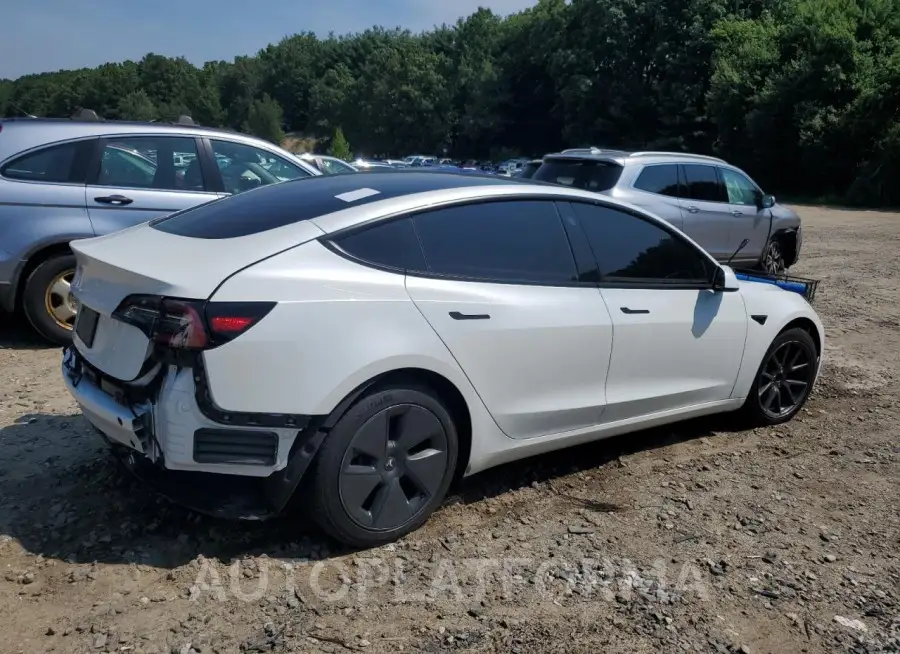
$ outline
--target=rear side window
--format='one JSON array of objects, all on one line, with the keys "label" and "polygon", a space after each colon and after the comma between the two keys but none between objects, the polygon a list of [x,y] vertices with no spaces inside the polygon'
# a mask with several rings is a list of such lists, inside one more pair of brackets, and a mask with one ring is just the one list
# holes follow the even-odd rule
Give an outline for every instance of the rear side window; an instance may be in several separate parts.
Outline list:
[{"label": "rear side window", "polygon": [[381,223],[337,238],[333,242],[344,252],[364,262],[398,270],[423,271],[427,268],[421,247],[410,218],[403,218]]},{"label": "rear side window", "polygon": [[680,191],[679,186],[678,169],[677,165],[664,164],[666,165],[653,165],[645,167],[641,172],[634,184],[635,188],[646,192],[673,197],[679,197]]},{"label": "rear side window", "polygon": [[7,163],[0,172],[4,177],[17,180],[56,183],[84,183],[86,175],[86,163],[94,144],[94,140],[88,140],[61,144],[30,152]]},{"label": "rear side window", "polygon": [[443,208],[417,215],[413,220],[423,248],[429,271],[435,274],[490,282],[554,284],[568,283],[578,279],[574,260],[565,231],[554,203],[550,201],[494,201]]},{"label": "rear side window", "polygon": [[715,167],[710,165],[685,164],[683,167],[687,189],[684,197],[694,200],[727,203],[728,199],[725,188],[720,182]]},{"label": "rear side window", "polygon": [[544,161],[535,173],[531,179],[598,192],[610,190],[615,186],[621,175],[622,167],[617,164],[609,162],[586,160],[551,159]]},{"label": "rear side window", "polygon": [[97,186],[178,191],[205,191],[205,186],[195,139],[191,137],[173,136],[110,137],[104,141],[96,181],[92,183]]},{"label": "rear side window", "polygon": [[633,282],[650,281],[656,283],[705,283],[710,277],[711,265],[708,259],[694,247],[671,232],[652,222],[631,214],[604,206],[573,202],[572,207],[584,230],[599,265],[602,282],[619,280]]}]

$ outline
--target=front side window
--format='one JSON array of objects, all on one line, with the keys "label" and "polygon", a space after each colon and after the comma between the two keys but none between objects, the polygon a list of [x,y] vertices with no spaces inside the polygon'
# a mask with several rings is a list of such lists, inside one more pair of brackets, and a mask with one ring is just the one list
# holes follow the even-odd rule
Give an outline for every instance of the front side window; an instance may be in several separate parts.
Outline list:
[{"label": "front side window", "polygon": [[241,143],[221,140],[211,139],[211,145],[221,174],[225,192],[233,194],[274,183],[310,176],[308,172],[299,166],[265,150]]},{"label": "front side window", "polygon": [[191,137],[173,136],[115,137],[105,139],[96,181],[96,186],[182,191],[204,191],[205,186],[197,153],[196,140]]},{"label": "front side window", "polygon": [[614,188],[621,175],[622,169],[620,165],[610,162],[588,160],[566,159],[550,159],[544,161],[532,177],[532,179],[597,192],[606,191]]},{"label": "front side window", "polygon": [[755,206],[757,202],[757,196],[760,194],[755,185],[745,176],[735,171],[725,168],[719,168],[727,194],[729,203],[738,205]]},{"label": "front side window", "polygon": [[56,145],[22,155],[6,164],[2,170],[2,175],[7,178],[17,180],[53,183],[84,182],[73,178],[73,171],[79,147],[90,147],[89,142],[74,142]]},{"label": "front side window", "polygon": [[567,284],[577,279],[576,267],[565,231],[554,203],[550,201],[495,201],[469,204],[438,209],[417,215],[413,220],[430,273],[476,280],[514,283]]},{"label": "front side window", "polygon": [[599,265],[602,282],[615,281],[670,283],[706,283],[711,277],[711,262],[695,248],[672,232],[653,222],[623,211],[599,205],[580,203],[572,203],[573,208],[584,230]]},{"label": "front side window", "polygon": [[686,187],[685,197],[692,200],[727,203],[728,199],[724,188],[720,183],[715,167],[711,165],[685,164],[683,170],[685,175]]},{"label": "front side window", "polygon": [[680,193],[680,189],[677,165],[670,164],[647,166],[642,170],[634,184],[635,188],[646,192],[673,197],[679,197]]}]

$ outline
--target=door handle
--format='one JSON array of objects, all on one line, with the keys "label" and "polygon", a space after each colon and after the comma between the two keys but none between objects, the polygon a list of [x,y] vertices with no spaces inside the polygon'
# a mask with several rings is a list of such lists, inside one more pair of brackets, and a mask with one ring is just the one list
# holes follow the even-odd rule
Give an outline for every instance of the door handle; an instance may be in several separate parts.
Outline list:
[{"label": "door handle", "polygon": [[460,312],[456,311],[449,312],[450,317],[456,320],[485,320],[490,319],[490,314],[464,314]]},{"label": "door handle", "polygon": [[95,202],[119,206],[123,206],[133,203],[132,199],[122,195],[113,195],[109,196],[94,197]]},{"label": "door handle", "polygon": [[649,314],[651,310],[647,309],[632,309],[628,307],[620,307],[620,309],[623,313],[631,315],[636,314]]},{"label": "door handle", "polygon": [[735,217],[738,217],[743,215],[743,212],[738,210],[733,210],[732,212],[731,210],[731,215]]},{"label": "door handle", "polygon": [[692,205],[685,208],[690,213],[697,213],[699,212],[699,208],[695,206]]}]

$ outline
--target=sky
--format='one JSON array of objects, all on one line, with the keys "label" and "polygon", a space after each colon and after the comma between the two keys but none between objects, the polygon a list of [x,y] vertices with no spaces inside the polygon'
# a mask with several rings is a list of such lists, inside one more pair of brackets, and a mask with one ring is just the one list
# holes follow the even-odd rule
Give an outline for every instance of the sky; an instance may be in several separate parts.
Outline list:
[{"label": "sky", "polygon": [[33,2],[8,2],[0,12],[0,77],[13,79],[26,74],[96,66],[109,61],[138,60],[149,52],[169,56],[183,56],[197,65],[210,60],[230,60],[239,55],[250,55],[290,34],[312,31],[323,37],[332,32],[339,34],[361,31],[371,26],[402,27],[418,32],[443,23],[451,23],[483,6],[501,14],[508,14],[535,4],[535,0],[111,0],[37,0]]}]

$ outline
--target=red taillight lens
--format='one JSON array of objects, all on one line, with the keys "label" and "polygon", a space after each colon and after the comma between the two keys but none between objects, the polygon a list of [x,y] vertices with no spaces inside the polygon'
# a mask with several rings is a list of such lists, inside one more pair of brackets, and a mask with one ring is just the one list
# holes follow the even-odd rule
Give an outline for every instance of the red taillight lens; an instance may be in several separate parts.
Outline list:
[{"label": "red taillight lens", "polygon": [[113,315],[118,319],[141,329],[153,343],[168,348],[182,350],[199,350],[208,349],[229,341],[248,330],[269,312],[276,304],[272,302],[208,302],[167,298],[152,296],[134,295],[125,299]]},{"label": "red taillight lens", "polygon": [[219,333],[239,333],[245,330],[255,322],[255,318],[247,317],[221,316],[213,316],[210,321],[210,326],[213,331]]},{"label": "red taillight lens", "polygon": [[205,308],[205,312],[212,339],[215,344],[220,344],[231,340],[248,330],[270,312],[276,303],[272,302],[208,302]]}]

